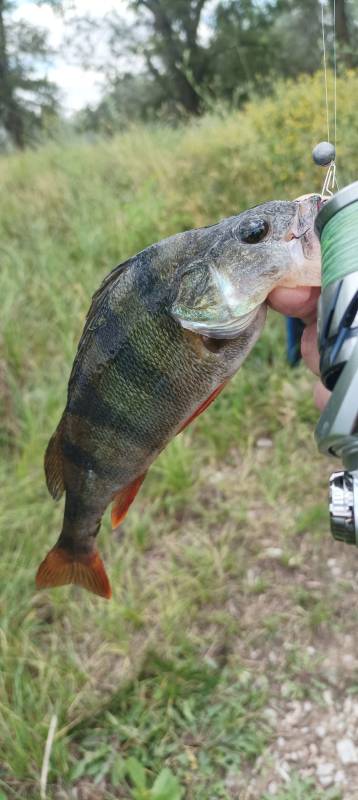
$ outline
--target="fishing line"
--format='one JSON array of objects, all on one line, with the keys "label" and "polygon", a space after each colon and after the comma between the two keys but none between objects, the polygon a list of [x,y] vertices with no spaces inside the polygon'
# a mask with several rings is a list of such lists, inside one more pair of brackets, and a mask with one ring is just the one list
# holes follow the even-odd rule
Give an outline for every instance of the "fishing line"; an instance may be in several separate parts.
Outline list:
[{"label": "fishing line", "polygon": [[326,110],[327,132],[327,140],[329,143],[330,139],[329,113],[328,92],[327,67],[326,44],[325,28],[324,11],[324,5],[321,1],[321,17],[322,39],[323,54],[324,76],[325,94]]},{"label": "fishing line", "polygon": [[334,144],[336,150],[337,140],[337,68],[336,45],[336,0],[333,0],[333,55],[334,77]]},{"label": "fishing line", "polygon": [[313,152],[313,160],[319,165],[328,167],[321,193],[323,197],[332,196],[334,192],[335,188],[339,189],[336,176],[336,165],[335,161],[336,155],[337,125],[337,64],[336,41],[336,0],[333,0],[333,89],[333,114],[334,136],[334,145],[330,144],[330,112],[328,83],[327,52],[325,12],[325,5],[324,0],[320,0],[321,10],[322,45],[323,57],[325,107],[326,113],[327,135],[327,142],[323,142],[316,146]]}]

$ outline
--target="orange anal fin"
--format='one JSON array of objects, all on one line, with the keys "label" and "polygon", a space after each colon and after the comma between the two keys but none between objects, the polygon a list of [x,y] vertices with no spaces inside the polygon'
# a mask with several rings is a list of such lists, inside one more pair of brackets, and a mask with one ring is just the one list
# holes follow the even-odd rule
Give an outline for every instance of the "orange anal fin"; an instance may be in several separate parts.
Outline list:
[{"label": "orange anal fin", "polygon": [[110,585],[103,562],[97,550],[94,550],[91,554],[81,555],[73,554],[61,547],[57,546],[50,550],[46,557],[40,565],[36,577],[36,585],[38,589],[55,587],[70,584],[76,584],[102,597],[109,599],[112,594]]},{"label": "orange anal fin", "polygon": [[189,426],[191,422],[195,419],[208,408],[210,404],[214,401],[221,392],[228,381],[224,381],[221,385],[216,388],[209,396],[195,411],[183,424],[177,433],[180,433]]},{"label": "orange anal fin", "polygon": [[134,500],[146,476],[146,472],[137,478],[130,484],[121,490],[115,495],[111,515],[112,529],[117,528],[123,521],[130,506]]}]

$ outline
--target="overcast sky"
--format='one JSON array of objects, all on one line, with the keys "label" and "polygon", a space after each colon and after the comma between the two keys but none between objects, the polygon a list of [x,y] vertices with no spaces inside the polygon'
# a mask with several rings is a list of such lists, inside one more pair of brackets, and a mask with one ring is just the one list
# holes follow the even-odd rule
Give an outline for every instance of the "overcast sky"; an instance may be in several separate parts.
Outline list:
[{"label": "overcast sky", "polygon": [[[95,103],[100,97],[102,88],[101,79],[98,73],[94,70],[85,70],[80,67],[70,64],[60,54],[55,57],[52,65],[47,68],[47,76],[60,87],[64,111],[68,114],[88,104]],[[22,18],[48,31],[50,45],[60,51],[64,35],[65,21],[46,4],[39,6],[29,0],[19,0],[15,14],[16,18]],[[89,13],[94,17],[104,18],[105,14],[115,9],[123,16],[128,16],[126,0],[77,0],[73,4],[75,10],[71,14],[78,15]],[[67,19],[72,15],[68,14]]]},{"label": "overcast sky", "polygon": [[[101,76],[94,70],[84,69],[69,63],[60,53],[65,29],[65,22],[59,15],[55,14],[48,4],[38,6],[30,0],[18,0],[15,15],[18,19],[22,18],[48,31],[50,45],[60,52],[54,59],[52,65],[47,68],[47,77],[58,85],[61,91],[62,106],[65,113],[69,115],[73,112],[88,104],[95,104],[101,95],[103,87]],[[72,15],[76,16],[89,13],[93,17],[103,18],[107,13],[115,9],[123,17],[131,18],[132,14],[128,10],[126,0],[74,0],[72,13],[68,12],[66,17],[67,23]],[[202,39],[207,39],[209,35],[209,28],[203,19],[200,31]],[[217,0],[211,0],[206,7],[206,16],[210,15]]]}]

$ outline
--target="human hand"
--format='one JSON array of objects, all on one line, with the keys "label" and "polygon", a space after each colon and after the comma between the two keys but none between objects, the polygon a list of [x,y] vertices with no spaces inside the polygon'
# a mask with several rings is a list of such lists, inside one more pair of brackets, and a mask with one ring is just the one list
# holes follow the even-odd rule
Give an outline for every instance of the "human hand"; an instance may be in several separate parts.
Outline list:
[{"label": "human hand", "polygon": [[[319,356],[317,344],[317,303],[320,292],[319,287],[298,287],[293,289],[289,288],[277,288],[272,291],[268,298],[268,304],[275,310],[286,315],[291,316],[298,317],[303,320],[306,326],[301,341],[301,351],[303,359],[311,371],[315,374],[319,376]],[[315,386],[314,393],[315,402],[318,408],[322,411],[327,403],[331,393],[325,388],[320,380]]]}]

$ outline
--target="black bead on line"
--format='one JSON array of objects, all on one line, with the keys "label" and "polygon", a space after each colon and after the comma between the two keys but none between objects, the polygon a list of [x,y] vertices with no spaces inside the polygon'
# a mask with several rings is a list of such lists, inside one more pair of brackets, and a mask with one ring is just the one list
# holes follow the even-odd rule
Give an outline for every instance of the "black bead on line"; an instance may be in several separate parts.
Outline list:
[{"label": "black bead on line", "polygon": [[335,160],[336,151],[335,150],[335,146],[329,142],[323,141],[317,144],[314,148],[312,152],[312,157],[314,162],[319,166],[327,166]]}]

